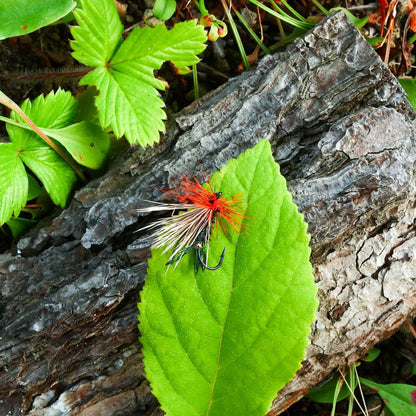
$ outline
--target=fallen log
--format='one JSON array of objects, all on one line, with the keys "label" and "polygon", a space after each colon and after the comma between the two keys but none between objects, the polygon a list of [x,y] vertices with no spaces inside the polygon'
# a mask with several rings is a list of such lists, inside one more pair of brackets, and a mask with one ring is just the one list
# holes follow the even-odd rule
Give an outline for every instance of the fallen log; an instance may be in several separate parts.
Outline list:
[{"label": "fallen log", "polygon": [[279,414],[339,366],[351,363],[363,356],[368,349],[397,330],[416,311],[415,162],[415,114],[395,78],[344,14],[340,12],[328,17],[284,52],[264,57],[255,69],[244,73],[198,101],[168,121],[166,133],[159,144],[151,149],[133,148],[119,158],[108,173],[79,190],[68,208],[54,217],[46,219],[11,250],[0,255],[0,413],[12,415],[24,413],[32,415],[162,415],[145,378],[138,339],[136,305],[146,276],[146,259],[150,256],[149,239],[134,232],[150,220],[135,213],[141,199],[158,200],[162,189],[186,169],[213,172],[264,137],[269,140],[295,201],[309,225],[314,271],[319,289],[320,306],[303,366],[294,379],[277,395],[269,415]]}]

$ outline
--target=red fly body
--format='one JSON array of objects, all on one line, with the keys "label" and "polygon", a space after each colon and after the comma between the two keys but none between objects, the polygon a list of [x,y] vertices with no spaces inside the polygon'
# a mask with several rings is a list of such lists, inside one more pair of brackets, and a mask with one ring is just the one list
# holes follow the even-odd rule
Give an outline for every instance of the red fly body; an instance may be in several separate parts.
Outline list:
[{"label": "red fly body", "polygon": [[241,226],[244,216],[240,202],[241,198],[238,194],[229,199],[224,198],[221,192],[215,192],[212,186],[208,174],[203,174],[207,184],[204,188],[195,177],[191,178],[183,175],[180,182],[176,183],[176,187],[164,191],[167,197],[174,201],[170,203],[156,203],[152,206],[138,210],[138,212],[171,211],[183,211],[178,214],[158,220],[141,229],[153,229],[153,246],[157,248],[164,248],[163,253],[170,251],[171,253],[167,265],[177,262],[191,249],[195,249],[195,272],[200,265],[204,269],[215,270],[221,266],[225,253],[224,247],[218,266],[209,267],[207,263],[208,259],[208,250],[210,234],[214,223],[226,233],[230,227],[237,231]]}]

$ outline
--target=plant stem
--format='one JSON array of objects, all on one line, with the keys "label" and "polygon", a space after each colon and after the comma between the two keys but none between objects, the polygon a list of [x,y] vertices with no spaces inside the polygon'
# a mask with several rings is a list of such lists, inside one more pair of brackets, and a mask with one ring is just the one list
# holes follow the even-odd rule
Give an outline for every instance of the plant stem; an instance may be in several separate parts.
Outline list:
[{"label": "plant stem", "polygon": [[246,53],[236,26],[234,21],[227,4],[226,5],[225,0],[221,0],[224,10],[225,11],[231,28],[234,36],[244,64],[245,69],[249,69],[250,65],[248,61]]},{"label": "plant stem", "polygon": [[250,2],[264,10],[268,13],[298,28],[308,30],[315,26],[314,25],[314,24],[307,21],[300,21],[290,16],[286,13],[284,12],[276,5],[278,11],[276,11],[268,7],[256,0],[250,0]]},{"label": "plant stem", "polygon": [[343,382],[341,378],[339,377],[336,385],[333,398],[331,414],[330,416],[335,416],[336,406],[339,393],[342,387]]},{"label": "plant stem", "polygon": [[193,77],[194,93],[194,97],[195,101],[199,99],[199,86],[198,82],[197,65],[195,64],[192,65]]},{"label": "plant stem", "polygon": [[232,5],[234,12],[239,19],[240,21],[253,38],[264,52],[264,53],[269,54],[271,54],[269,50],[248,24],[246,20],[244,18],[238,11],[235,7],[236,6]]},{"label": "plant stem", "polygon": [[[284,0],[281,0],[281,2],[293,15],[297,17],[300,21],[307,22],[307,20],[293,8]],[[270,1],[276,8],[276,10],[280,10],[280,9],[273,0],[270,0]]]},{"label": "plant stem", "polygon": [[204,4],[204,0],[194,0],[195,5],[197,6],[202,16],[205,16],[209,14],[208,10],[206,9]]},{"label": "plant stem", "polygon": [[416,34],[414,34],[408,41],[407,43],[410,44],[414,43],[416,40]]},{"label": "plant stem", "polygon": [[328,15],[329,13],[329,11],[324,8],[317,0],[312,0],[312,1],[316,7],[320,9],[325,15]]},{"label": "plant stem", "polygon": [[[355,398],[353,394],[350,394],[349,396],[348,405],[347,416],[351,416],[353,411],[354,403],[354,398]],[[352,367],[354,367],[355,368],[354,364],[350,367],[349,376],[349,384],[351,387],[352,388],[356,385],[355,378],[355,374],[353,370],[352,372]]]}]

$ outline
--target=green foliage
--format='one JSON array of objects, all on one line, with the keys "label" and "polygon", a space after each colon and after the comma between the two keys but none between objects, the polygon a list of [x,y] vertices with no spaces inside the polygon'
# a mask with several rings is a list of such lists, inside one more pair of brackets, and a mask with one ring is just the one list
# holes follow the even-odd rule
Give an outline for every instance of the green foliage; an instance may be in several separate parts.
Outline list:
[{"label": "green foliage", "polygon": [[34,31],[42,27],[53,23],[70,12],[76,5],[75,0],[38,0],[34,1],[22,0],[2,0],[0,3],[0,40],[10,37],[24,35]]},{"label": "green foliage", "polygon": [[416,112],[416,79],[410,78],[399,78],[398,80],[401,85],[405,91],[408,97],[408,100],[412,106],[415,110]]},{"label": "green foliage", "polygon": [[75,41],[71,43],[74,50],[73,56],[81,63],[97,67],[80,81],[81,85],[86,84],[95,85],[100,92],[96,100],[101,125],[106,128],[110,126],[118,138],[124,135],[130,143],[138,142],[142,146],[151,145],[159,140],[159,132],[164,130],[165,112],[161,109],[164,105],[158,94],[157,89],[162,90],[168,86],[166,82],[155,78],[154,71],[160,68],[163,62],[170,61],[178,68],[187,67],[198,62],[197,54],[201,53],[205,47],[206,36],[203,28],[192,21],[179,23],[172,29],[168,31],[164,24],[153,27],[135,28],[126,40],[122,40],[122,27],[117,14],[116,8],[112,0],[81,0],[81,9],[74,12],[79,26],[71,29]]},{"label": "green foliage", "polygon": [[163,408],[169,416],[213,415],[264,415],[276,394],[295,374],[304,355],[317,306],[316,291],[309,258],[307,227],[295,205],[271,153],[269,142],[263,140],[252,149],[232,160],[212,177],[212,183],[228,198],[237,193],[242,194],[247,216],[241,231],[225,235],[220,229],[211,239],[209,250],[211,258],[218,259],[225,245],[227,249],[222,267],[214,272],[194,273],[192,256],[185,256],[177,266],[166,269],[168,254],[162,254],[161,250],[153,250],[145,285],[141,298],[139,319],[146,374]]},{"label": "green foliage", "polygon": [[10,220],[6,222],[7,225],[10,231],[13,240],[17,240],[22,234],[36,224],[36,221],[23,218],[11,218]]},{"label": "green foliage", "polygon": [[[351,394],[350,390],[345,382],[344,383],[341,377],[333,377],[327,382],[321,386],[312,390],[305,396],[318,403],[331,403],[338,402],[345,399]],[[357,382],[350,388],[353,390],[356,388]]]},{"label": "green foliage", "polygon": [[161,20],[167,20],[171,17],[172,17],[176,9],[176,0],[156,0],[153,9],[153,15],[157,18]]},{"label": "green foliage", "polygon": [[274,7],[277,10],[274,10],[263,4],[257,0],[250,0],[250,4],[251,3],[262,9],[271,15],[281,20],[286,22],[295,27],[302,29],[308,30],[314,27],[313,23],[309,22],[302,16],[298,13],[284,0],[281,2],[290,10],[291,14],[286,13],[285,11],[274,2],[272,2]]},{"label": "green foliage", "polygon": [[366,16],[359,18],[355,16],[347,9],[343,7],[336,7],[331,9],[330,9],[329,13],[332,12],[342,10],[356,27],[360,29],[365,26],[369,18],[370,17]]},{"label": "green foliage", "polygon": [[[71,29],[75,39],[72,43],[74,57],[83,63],[96,68],[81,80],[81,84],[89,83],[98,87],[99,92],[92,87],[80,96],[81,119],[77,101],[68,93],[61,91],[23,103],[21,108],[0,92],[0,102],[13,110],[10,118],[0,117],[6,123],[11,143],[0,143],[0,226],[6,222],[15,237],[27,226],[28,221],[17,217],[31,196],[28,175],[29,169],[47,191],[53,203],[64,207],[77,176],[84,178],[77,164],[93,169],[100,168],[108,155],[110,143],[108,134],[97,123],[112,128],[118,138],[125,134],[130,143],[151,144],[159,140],[159,132],[164,130],[163,120],[166,116],[162,108],[164,104],[158,95],[157,89],[162,90],[167,86],[167,82],[155,78],[154,70],[159,69],[164,61],[170,60],[182,71],[188,70],[188,66],[199,62],[196,54],[203,51],[206,38],[204,30],[193,21],[178,24],[169,32],[163,24],[153,28],[136,28],[125,42],[122,37],[123,28],[112,0],[81,0],[78,4],[82,7],[73,12],[80,26]],[[34,30],[67,14],[75,5],[74,0],[65,0],[61,2],[16,0],[2,2],[0,6],[0,16],[3,23],[0,29],[0,34],[6,37]],[[157,7],[164,3],[165,12],[172,9],[173,2],[158,2]],[[91,111],[91,104],[94,99],[99,111]],[[35,213],[24,209],[34,217]]]},{"label": "green foliage", "polygon": [[26,204],[28,189],[28,181],[26,172],[22,161],[19,156],[20,151],[14,143],[0,143],[0,167],[1,171],[0,178],[0,224],[2,224],[10,218],[12,214],[19,215],[21,208]]},{"label": "green foliage", "polygon": [[109,147],[109,139],[107,134],[98,126],[86,121],[76,122],[78,114],[77,102],[68,91],[59,90],[44,97],[39,95],[33,102],[26,100],[19,109],[13,102],[10,108],[13,108],[10,119],[2,118],[7,123],[7,128],[10,138],[10,143],[0,143],[0,226],[9,220],[12,215],[18,216],[22,208],[34,195],[30,192],[27,166],[45,187],[53,203],[64,207],[74,184],[76,180],[76,174],[68,162],[30,128],[22,117],[24,113],[37,127],[40,131],[53,139],[69,152],[73,158],[83,165],[92,168],[99,168],[104,161]]},{"label": "green foliage", "polygon": [[93,66],[97,67],[104,66],[108,63],[122,41],[122,37],[123,27],[117,13],[116,7],[113,1],[101,0],[96,1],[80,0],[79,2],[80,8],[74,11],[74,15],[79,25],[71,28],[71,32],[75,40],[71,45],[74,51],[72,54],[75,59],[88,66]]},{"label": "green foliage", "polygon": [[416,388],[416,386],[411,385],[394,383],[392,384],[379,384],[369,380],[360,377],[361,383],[376,390],[394,416],[408,416],[416,414],[416,404],[412,400],[411,394]]},{"label": "green foliage", "polygon": [[375,360],[379,356],[381,351],[379,348],[375,347],[374,347],[368,351],[366,355],[362,360],[363,361],[367,362],[371,362]]},{"label": "green foliage", "polygon": [[28,174],[28,182],[29,186],[27,200],[34,200],[35,204],[32,207],[26,206],[22,210],[26,216],[30,216],[30,218],[18,217],[11,217],[6,223],[8,230],[3,227],[2,231],[12,239],[16,241],[24,232],[32,227],[36,223],[36,219],[44,214],[49,208],[51,204],[48,196],[44,188],[41,188],[39,184],[32,175]]},{"label": "green foliage", "polygon": [[[76,123],[78,115],[78,104],[74,97],[69,93],[59,89],[56,93],[52,92],[45,97],[41,96],[37,97],[32,104],[28,99],[23,103],[21,108],[47,136],[51,137],[61,144],[79,164],[94,169],[101,167],[105,159],[109,146],[109,140],[108,136],[99,126],[89,122],[83,121]],[[21,127],[8,125],[8,131],[10,135],[15,134],[17,130],[29,140],[37,135],[33,132],[29,131],[23,131]],[[12,119],[23,121],[21,117],[12,112]]]},{"label": "green foliage", "polygon": [[[349,414],[352,414],[353,400],[357,400],[357,405],[363,410],[353,393],[359,382],[367,386],[375,389],[383,400],[386,406],[385,415],[400,416],[416,415],[416,405],[412,395],[416,395],[416,386],[404,384],[388,384],[386,385],[377,383],[358,376],[356,369],[361,362],[354,363],[344,378],[333,378],[322,386],[309,392],[306,396],[307,397],[319,403],[333,403],[333,408],[331,414],[335,414],[336,403],[348,397],[349,397]],[[380,348],[372,348],[367,354],[363,361],[370,362],[375,360],[380,353]],[[346,380],[349,377],[348,386]]]}]

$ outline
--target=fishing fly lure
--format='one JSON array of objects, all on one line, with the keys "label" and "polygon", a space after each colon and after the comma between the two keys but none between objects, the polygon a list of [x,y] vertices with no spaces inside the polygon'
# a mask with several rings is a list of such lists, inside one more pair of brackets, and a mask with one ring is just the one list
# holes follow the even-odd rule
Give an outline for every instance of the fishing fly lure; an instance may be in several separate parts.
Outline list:
[{"label": "fishing fly lure", "polygon": [[223,197],[221,192],[216,192],[212,186],[208,174],[202,173],[207,187],[202,186],[200,182],[194,177],[190,178],[183,174],[179,183],[174,183],[175,187],[169,189],[163,192],[173,202],[167,203],[151,202],[155,205],[136,210],[143,213],[159,211],[171,211],[180,213],[156,221],[140,229],[140,231],[148,229],[155,230],[152,234],[154,248],[164,248],[163,253],[171,251],[167,266],[176,262],[194,248],[194,262],[195,274],[200,266],[204,270],[215,270],[221,267],[225,254],[225,247],[222,253],[218,264],[213,267],[208,266],[209,240],[214,222],[218,231],[218,226],[226,233],[230,227],[236,231],[240,229],[244,216],[241,204],[241,195],[234,195],[230,200]]}]

